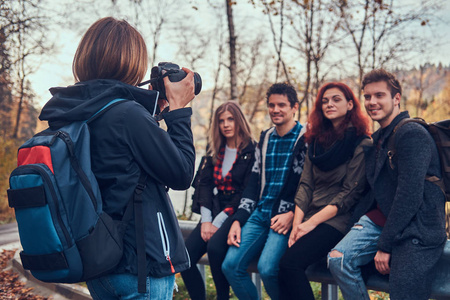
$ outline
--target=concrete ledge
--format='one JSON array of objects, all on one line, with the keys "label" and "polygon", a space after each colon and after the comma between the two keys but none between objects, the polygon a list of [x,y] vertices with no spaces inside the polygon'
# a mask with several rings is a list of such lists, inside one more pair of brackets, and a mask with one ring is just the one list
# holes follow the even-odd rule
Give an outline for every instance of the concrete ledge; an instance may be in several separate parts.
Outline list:
[{"label": "concrete ledge", "polygon": [[[27,281],[27,285],[29,285],[37,289],[37,287],[46,289],[53,300],[73,299],[74,300],[92,300],[92,299],[87,288],[77,284],[50,283],[43,282],[35,278],[28,270],[24,270],[21,263],[19,253],[19,249],[15,254],[15,255],[12,261],[12,268],[20,274]],[[41,295],[43,294],[39,293]]]}]

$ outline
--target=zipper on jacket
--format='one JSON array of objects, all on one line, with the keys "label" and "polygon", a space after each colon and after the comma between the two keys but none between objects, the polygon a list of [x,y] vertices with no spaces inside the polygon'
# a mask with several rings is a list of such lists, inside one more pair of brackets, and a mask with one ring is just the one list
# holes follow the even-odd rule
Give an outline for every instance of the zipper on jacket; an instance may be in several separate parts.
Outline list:
[{"label": "zipper on jacket", "polygon": [[189,264],[188,263],[189,268],[188,266],[189,270],[191,267],[191,261],[189,253],[186,247],[184,247],[185,249],[185,251],[187,255]]},{"label": "zipper on jacket", "polygon": [[157,215],[159,228],[162,244],[163,249],[166,260],[170,263],[171,271],[173,273],[175,273],[175,270],[171,261],[170,254],[170,245],[169,240],[165,226],[162,214],[161,212],[157,212]]},{"label": "zipper on jacket", "polygon": [[25,169],[30,169],[38,172],[47,184],[48,189],[49,188],[54,204],[55,204],[56,214],[58,221],[61,226],[67,245],[68,244],[69,248],[72,247],[72,240],[68,231],[62,219],[61,214],[59,209],[59,205],[58,198],[54,189],[53,184],[49,175],[43,168],[38,165],[34,164],[26,165],[19,166],[12,176],[19,175],[23,175],[28,174],[24,172],[20,172],[20,170]]}]

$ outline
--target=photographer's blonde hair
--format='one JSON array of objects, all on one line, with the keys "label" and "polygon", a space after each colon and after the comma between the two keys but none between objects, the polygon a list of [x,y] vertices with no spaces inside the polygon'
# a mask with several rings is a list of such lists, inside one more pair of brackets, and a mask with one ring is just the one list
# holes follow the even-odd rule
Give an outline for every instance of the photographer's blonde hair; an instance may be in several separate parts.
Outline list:
[{"label": "photographer's blonde hair", "polygon": [[240,136],[241,143],[237,146],[239,150],[244,149],[250,142],[253,138],[252,136],[250,127],[246,118],[241,109],[239,104],[235,101],[228,101],[219,106],[215,111],[211,127],[209,133],[209,145],[208,154],[212,156],[214,162],[216,161],[220,148],[226,144],[226,139],[220,131],[219,126],[219,119],[220,115],[226,111],[230,112],[233,115],[235,124],[235,140]]},{"label": "photographer's blonde hair", "polygon": [[114,79],[131,85],[135,85],[142,81],[147,71],[148,63],[147,49],[143,38],[140,33],[125,20],[120,20],[110,17],[106,17],[95,22],[87,31],[84,35],[78,47],[73,61],[72,70],[76,81],[85,81],[95,79]]}]

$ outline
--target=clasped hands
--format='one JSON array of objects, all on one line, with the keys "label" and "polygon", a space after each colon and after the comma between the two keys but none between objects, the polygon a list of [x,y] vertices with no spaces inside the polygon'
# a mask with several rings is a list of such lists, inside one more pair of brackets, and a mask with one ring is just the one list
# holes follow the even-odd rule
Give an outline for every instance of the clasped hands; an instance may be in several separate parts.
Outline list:
[{"label": "clasped hands", "polygon": [[[289,212],[281,214],[274,216],[271,220],[271,224],[270,228],[276,232],[284,235],[288,233],[292,225],[294,214],[293,212]],[[228,245],[233,246],[239,247],[241,240],[241,226],[238,220],[235,220],[232,225],[229,232],[227,241]]]}]

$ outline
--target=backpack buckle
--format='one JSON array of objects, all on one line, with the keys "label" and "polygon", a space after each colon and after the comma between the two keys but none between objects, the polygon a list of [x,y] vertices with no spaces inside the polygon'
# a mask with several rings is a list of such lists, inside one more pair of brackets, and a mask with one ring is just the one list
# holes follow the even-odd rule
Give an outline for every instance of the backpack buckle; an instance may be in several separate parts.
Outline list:
[{"label": "backpack buckle", "polygon": [[137,185],[135,190],[137,194],[141,194],[145,188],[147,186],[144,184],[138,183],[138,185]]}]

